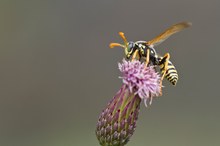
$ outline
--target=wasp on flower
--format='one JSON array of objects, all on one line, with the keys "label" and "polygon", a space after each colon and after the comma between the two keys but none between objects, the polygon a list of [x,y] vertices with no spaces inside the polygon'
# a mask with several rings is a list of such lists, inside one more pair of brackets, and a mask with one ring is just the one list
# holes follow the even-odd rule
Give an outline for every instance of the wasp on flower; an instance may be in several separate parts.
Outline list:
[{"label": "wasp on flower", "polygon": [[133,59],[137,58],[140,60],[144,58],[146,58],[146,65],[150,64],[154,65],[158,65],[160,68],[162,76],[161,81],[161,85],[163,80],[165,76],[173,85],[176,85],[178,79],[178,75],[176,70],[174,66],[170,60],[170,54],[166,53],[163,57],[156,53],[154,46],[158,45],[164,41],[172,35],[192,25],[191,24],[190,22],[183,22],[174,25],[169,28],[165,31],[153,39],[149,41],[140,41],[132,42],[131,40],[129,43],[125,37],[123,32],[119,32],[119,34],[122,38],[124,41],[124,45],[117,43],[112,43],[110,44],[110,48],[112,48],[118,46],[124,48],[126,57],[128,59]]},{"label": "wasp on flower", "polygon": [[[159,44],[165,40],[170,36],[175,33],[180,31],[185,28],[189,27],[192,24],[187,22],[183,22],[172,26],[165,31],[157,37],[150,41],[146,42],[147,41],[128,42],[124,35],[121,31],[119,34],[122,38],[124,40],[124,44],[115,43],[111,43],[110,46],[112,48],[118,46],[124,48],[127,60],[123,59],[121,63],[117,64],[122,75],[120,77],[123,83],[121,87],[117,93],[100,114],[96,128],[96,135],[98,139],[101,146],[123,146],[129,141],[135,130],[139,112],[140,108],[140,104],[143,99],[145,106],[151,105],[153,98],[158,96],[162,94],[162,83],[164,76],[175,86],[178,78],[177,72],[174,66],[170,61],[170,56],[167,52],[163,57],[157,54],[154,47]],[[159,73],[156,71],[155,66],[159,66],[161,72]]]}]

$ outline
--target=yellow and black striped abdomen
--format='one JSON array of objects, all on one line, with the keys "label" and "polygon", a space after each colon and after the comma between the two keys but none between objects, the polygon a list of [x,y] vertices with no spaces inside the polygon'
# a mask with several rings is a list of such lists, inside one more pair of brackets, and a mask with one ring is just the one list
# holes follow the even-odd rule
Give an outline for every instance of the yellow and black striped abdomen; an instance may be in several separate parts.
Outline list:
[{"label": "yellow and black striped abdomen", "polygon": [[[166,71],[165,76],[168,80],[170,82],[174,85],[176,85],[178,78],[177,70],[175,68],[171,61],[168,61],[168,66]],[[161,71],[162,75],[163,74],[165,70],[164,67],[164,63],[166,62],[161,62],[160,66],[159,64]]]}]

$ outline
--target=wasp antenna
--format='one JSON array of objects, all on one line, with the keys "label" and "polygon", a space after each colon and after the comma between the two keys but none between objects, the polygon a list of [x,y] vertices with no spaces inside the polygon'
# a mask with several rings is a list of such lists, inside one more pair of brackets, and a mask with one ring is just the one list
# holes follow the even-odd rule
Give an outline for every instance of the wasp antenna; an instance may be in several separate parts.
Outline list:
[{"label": "wasp antenna", "polygon": [[124,45],[117,43],[110,43],[109,46],[110,48],[119,47],[126,48]]},{"label": "wasp antenna", "polygon": [[123,40],[126,46],[127,46],[128,42],[123,32],[119,32],[119,34]]},{"label": "wasp antenna", "polygon": [[192,23],[190,22],[186,22],[188,21],[180,23],[183,24],[186,28],[192,26]]}]

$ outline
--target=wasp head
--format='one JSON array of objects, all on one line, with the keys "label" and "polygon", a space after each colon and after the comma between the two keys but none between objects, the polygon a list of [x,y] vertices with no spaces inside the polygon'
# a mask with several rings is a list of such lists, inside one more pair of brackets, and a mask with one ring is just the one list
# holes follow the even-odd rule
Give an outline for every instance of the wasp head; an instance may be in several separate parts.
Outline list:
[{"label": "wasp head", "polygon": [[132,56],[136,49],[136,44],[133,42],[131,41],[127,43],[125,50],[125,55],[127,59],[130,59],[131,55]]}]

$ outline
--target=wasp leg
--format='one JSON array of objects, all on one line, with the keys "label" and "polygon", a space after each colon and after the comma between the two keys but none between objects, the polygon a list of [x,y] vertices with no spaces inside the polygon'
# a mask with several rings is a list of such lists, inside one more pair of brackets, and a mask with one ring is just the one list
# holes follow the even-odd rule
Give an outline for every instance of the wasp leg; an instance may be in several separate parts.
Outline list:
[{"label": "wasp leg", "polygon": [[145,63],[145,67],[147,67],[149,63],[149,59],[150,53],[149,51],[151,50],[147,49],[146,59]]},{"label": "wasp leg", "polygon": [[139,50],[135,50],[135,51],[132,57],[132,61],[134,61],[138,54],[137,55],[138,51]]},{"label": "wasp leg", "polygon": [[168,63],[170,58],[170,54],[168,53],[166,53],[163,58],[162,60],[165,60],[164,65],[164,69],[162,70],[164,70],[161,80],[163,80],[166,74],[166,72],[168,68]]},{"label": "wasp leg", "polygon": [[160,63],[163,64],[163,74],[161,78],[160,84],[161,88],[160,95],[162,95],[162,82],[166,74],[168,67],[168,63],[170,58],[170,54],[168,53],[166,53],[162,59],[163,60],[165,61]]}]

